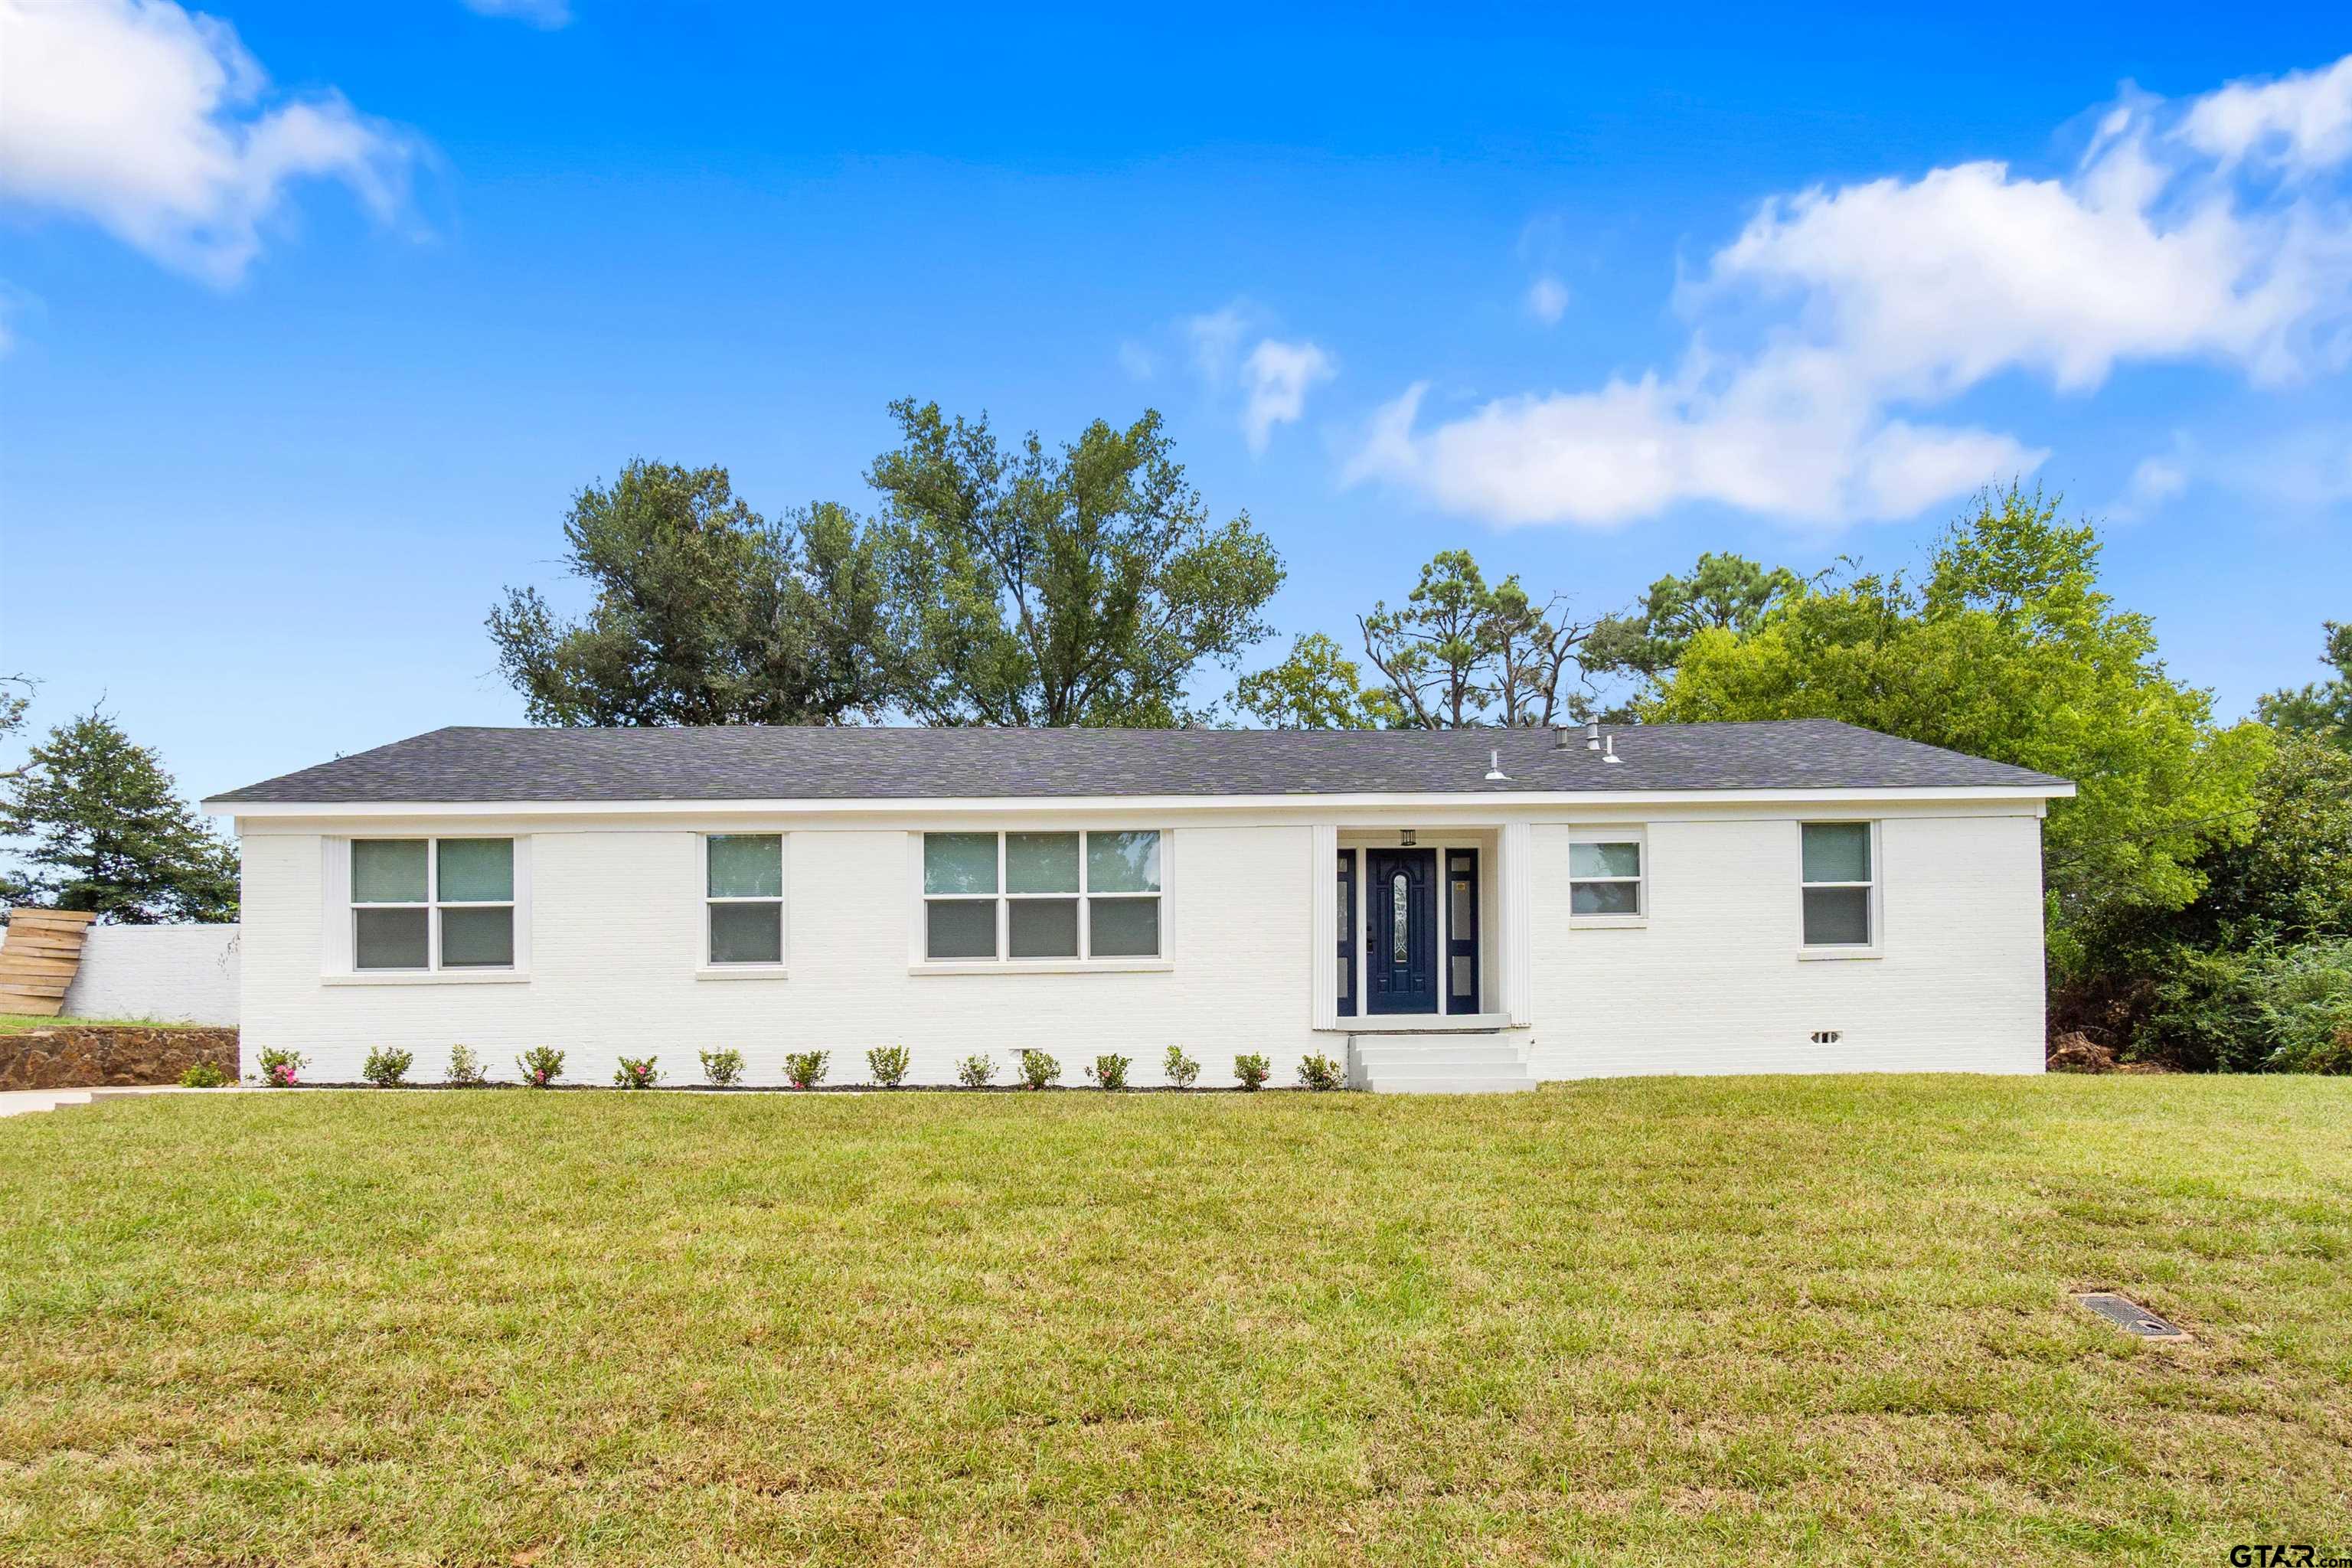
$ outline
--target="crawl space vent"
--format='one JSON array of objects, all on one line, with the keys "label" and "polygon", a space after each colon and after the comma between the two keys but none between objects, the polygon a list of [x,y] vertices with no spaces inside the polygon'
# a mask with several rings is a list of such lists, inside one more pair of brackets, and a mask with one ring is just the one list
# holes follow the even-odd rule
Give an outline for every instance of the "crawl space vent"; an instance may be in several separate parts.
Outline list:
[{"label": "crawl space vent", "polygon": [[2184,1341],[2190,1337],[2186,1331],[2126,1297],[2113,1292],[2084,1292],[2075,1294],[2074,1299],[2085,1308],[2132,1333],[2145,1338],[2172,1341]]}]

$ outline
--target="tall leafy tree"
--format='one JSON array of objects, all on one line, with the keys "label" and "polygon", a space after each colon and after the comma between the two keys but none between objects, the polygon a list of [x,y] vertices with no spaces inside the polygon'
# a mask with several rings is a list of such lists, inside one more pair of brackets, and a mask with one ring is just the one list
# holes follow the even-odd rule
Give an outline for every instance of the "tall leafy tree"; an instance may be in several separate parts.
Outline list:
[{"label": "tall leafy tree", "polygon": [[2068,777],[2079,785],[2076,799],[2053,803],[2046,828],[2046,870],[2057,914],[2053,950],[2063,964],[2080,959],[2074,935],[2092,918],[2120,904],[2179,909],[2205,886],[2200,859],[2214,846],[2243,841],[2252,825],[2252,785],[2272,751],[2269,731],[2257,724],[2215,725],[2210,692],[2174,681],[2162,665],[2148,617],[2117,608],[2097,584],[2098,542],[2092,528],[2060,523],[2053,502],[2014,488],[1988,497],[1941,538],[1922,582],[1863,574],[1780,598],[1749,631],[1707,626],[1689,637],[1672,677],[1643,706],[1643,717],[1663,721],[1830,718]]},{"label": "tall leafy tree", "polygon": [[1596,669],[1623,671],[1655,682],[1671,675],[1690,640],[1702,631],[1716,630],[1743,634],[1755,630],[1770,610],[1804,592],[1807,583],[1785,567],[1769,568],[1738,554],[1702,552],[1690,574],[1657,578],[1633,611],[1602,618],[1584,649],[1585,662]]},{"label": "tall leafy tree", "polygon": [[2258,700],[2258,712],[2264,721],[2287,733],[2307,736],[2337,748],[2352,751],[2352,622],[2331,622],[2323,623],[2326,638],[2321,662],[2336,671],[2332,679],[2272,692]]},{"label": "tall leafy tree", "polygon": [[238,872],[236,852],[181,797],[155,752],[134,744],[112,721],[96,710],[53,729],[46,741],[32,747],[26,770],[6,781],[0,803],[0,832],[25,842],[17,856],[27,870],[0,889],[8,901],[95,912],[104,921],[140,924],[175,921],[227,921],[237,918]]},{"label": "tall leafy tree", "polygon": [[488,618],[503,672],[523,695],[532,721],[565,726],[837,722],[873,715],[887,704],[884,599],[889,575],[881,536],[838,506],[820,503],[780,520],[765,519],[735,496],[724,468],[690,468],[639,460],[626,465],[610,486],[591,486],[576,494],[564,525],[569,572],[594,586],[594,600],[579,618],[560,618],[535,588],[511,589]]},{"label": "tall leafy tree", "polygon": [[1387,690],[1364,687],[1360,668],[1335,639],[1318,632],[1296,637],[1290,653],[1281,663],[1243,678],[1234,690],[1234,706],[1263,727],[1276,729],[1377,729],[1400,727],[1403,717]]},{"label": "tall leafy tree", "polygon": [[1284,580],[1279,555],[1244,513],[1217,524],[1186,479],[1155,412],[1122,430],[1097,420],[1067,445],[1049,449],[1034,432],[1008,448],[984,419],[945,418],[936,404],[893,403],[902,442],[875,460],[868,479],[885,499],[895,563],[893,699],[924,722],[944,724],[1145,726],[1179,724],[1202,716],[1186,693],[1203,661],[1233,668],[1244,647],[1267,635],[1260,612]]},{"label": "tall leafy tree", "polygon": [[1468,551],[1442,551],[1422,568],[1418,581],[1403,604],[1392,609],[1383,601],[1358,620],[1366,657],[1385,681],[1387,700],[1403,725],[1419,728],[1538,725],[1586,717],[1591,707],[1582,653],[1598,623],[1570,618],[1562,595],[1538,604],[1514,575],[1492,585]]}]

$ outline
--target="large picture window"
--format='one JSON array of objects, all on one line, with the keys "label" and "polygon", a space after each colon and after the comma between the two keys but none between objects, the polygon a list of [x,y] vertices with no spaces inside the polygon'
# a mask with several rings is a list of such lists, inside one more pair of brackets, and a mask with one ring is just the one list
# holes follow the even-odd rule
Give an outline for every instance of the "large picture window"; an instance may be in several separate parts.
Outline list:
[{"label": "large picture window", "polygon": [[923,835],[924,954],[933,962],[1066,961],[1159,957],[1161,951],[1160,837],[1156,830],[1133,831],[935,833]]},{"label": "large picture window", "polygon": [[1809,823],[1801,825],[1802,929],[1805,947],[1869,947],[1873,942],[1873,897],[1874,889],[1871,823]]},{"label": "large picture window", "polygon": [[351,844],[351,900],[353,927],[353,966],[362,971],[421,971],[514,968],[515,957],[514,846],[512,838],[418,838],[411,839],[355,839]]},{"label": "large picture window", "polygon": [[705,859],[707,961],[711,965],[775,965],[782,963],[783,912],[782,838],[779,834],[712,834],[705,838]]}]

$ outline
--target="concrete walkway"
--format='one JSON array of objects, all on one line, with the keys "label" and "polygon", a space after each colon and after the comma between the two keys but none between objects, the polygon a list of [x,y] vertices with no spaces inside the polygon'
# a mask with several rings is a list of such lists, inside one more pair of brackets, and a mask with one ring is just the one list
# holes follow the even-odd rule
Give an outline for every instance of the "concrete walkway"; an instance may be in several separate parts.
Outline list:
[{"label": "concrete walkway", "polygon": [[190,1089],[175,1086],[117,1087],[0,1091],[0,1118],[47,1111],[68,1106],[87,1105],[99,1100],[172,1094],[217,1094],[238,1091],[234,1088],[209,1089]]}]

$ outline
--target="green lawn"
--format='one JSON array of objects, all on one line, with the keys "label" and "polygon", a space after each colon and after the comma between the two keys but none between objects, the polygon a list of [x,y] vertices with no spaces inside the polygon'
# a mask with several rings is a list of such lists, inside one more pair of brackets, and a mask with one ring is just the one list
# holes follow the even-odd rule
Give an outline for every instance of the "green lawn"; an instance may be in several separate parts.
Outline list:
[{"label": "green lawn", "polygon": [[[697,1563],[728,1562],[2221,1562],[2239,1541],[2352,1542],[2352,1081],[2141,1078],[1627,1080],[1482,1101],[1329,1096],[739,1096],[315,1092],[162,1097],[0,1121],[0,1560],[12,1563]],[[2121,1288],[2197,1332],[2185,1347],[2135,1342],[2066,1300],[2080,1287]]]},{"label": "green lawn", "polygon": [[5,1014],[0,1012],[0,1035],[22,1033],[43,1027],[82,1026],[127,1026],[164,1028],[205,1026],[198,1025],[143,1019],[100,1018]]}]

